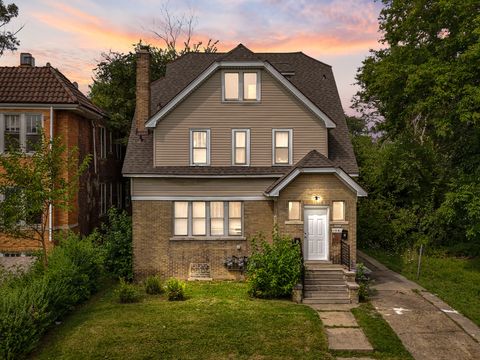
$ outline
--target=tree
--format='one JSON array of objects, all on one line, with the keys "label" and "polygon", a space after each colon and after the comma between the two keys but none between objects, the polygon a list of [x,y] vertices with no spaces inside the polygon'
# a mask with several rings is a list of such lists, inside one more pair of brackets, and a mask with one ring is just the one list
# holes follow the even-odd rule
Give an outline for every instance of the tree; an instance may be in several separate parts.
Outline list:
[{"label": "tree", "polygon": [[[354,99],[354,106],[368,123],[374,123],[379,135],[371,146],[362,140],[363,147],[356,146],[362,173],[360,180],[370,191],[370,196],[363,204],[383,202],[385,211],[379,214],[403,232],[402,239],[427,238],[437,245],[450,245],[456,242],[469,242],[480,249],[480,227],[473,225],[480,223],[478,180],[480,176],[480,84],[480,3],[476,0],[457,1],[453,0],[436,1],[424,0],[401,1],[397,0],[382,0],[383,6],[379,19],[383,48],[372,52],[364,61],[357,74],[357,82],[360,88]],[[370,206],[366,206],[365,215],[372,214]]]},{"label": "tree", "polygon": [[[32,145],[34,153],[29,157],[17,147],[12,146],[6,156],[0,156],[0,194],[3,194],[3,199],[0,203],[0,232],[21,239],[27,239],[38,241],[42,247],[44,267],[48,266],[47,249],[49,234],[49,217],[52,207],[64,210],[69,210],[75,197],[80,175],[85,171],[91,159],[91,155],[79,160],[77,148],[67,149],[60,138],[55,138],[50,141],[41,141]],[[47,139],[43,133],[41,139]]]},{"label": "tree", "polygon": [[18,7],[14,3],[8,4],[4,4],[3,0],[0,0],[0,57],[2,56],[5,50],[15,51],[20,43],[16,36],[22,27],[14,32],[5,30],[1,30],[14,18],[18,16]]}]

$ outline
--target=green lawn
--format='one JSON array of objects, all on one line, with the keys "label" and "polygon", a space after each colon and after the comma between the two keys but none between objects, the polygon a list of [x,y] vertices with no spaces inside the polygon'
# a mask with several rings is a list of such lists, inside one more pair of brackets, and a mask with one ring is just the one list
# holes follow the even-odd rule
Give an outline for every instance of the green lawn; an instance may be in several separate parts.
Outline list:
[{"label": "green lawn", "polygon": [[366,249],[365,252],[378,260],[391,269],[418,283],[425,288],[437,295],[454,308],[459,311],[480,326],[480,258],[472,259],[464,259],[449,257],[440,257],[424,256],[422,260],[421,276],[417,281],[416,276],[417,257],[411,258],[394,254],[390,254],[380,250],[372,250]]},{"label": "green lawn", "polygon": [[312,309],[285,301],[249,299],[245,284],[232,282],[214,282],[210,283],[188,283],[188,300],[181,302],[167,302],[163,296],[145,296],[142,302],[135,304],[117,304],[113,291],[114,287],[109,287],[75,312],[47,335],[40,348],[32,357],[36,359],[179,359],[333,359],[327,350],[327,344],[322,325],[317,315]]}]

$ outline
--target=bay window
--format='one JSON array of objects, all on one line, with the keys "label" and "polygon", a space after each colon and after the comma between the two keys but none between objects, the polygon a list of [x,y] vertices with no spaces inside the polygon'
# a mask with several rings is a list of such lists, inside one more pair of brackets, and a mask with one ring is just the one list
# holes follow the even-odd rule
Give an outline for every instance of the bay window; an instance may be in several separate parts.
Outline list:
[{"label": "bay window", "polygon": [[227,236],[242,236],[243,232],[243,219],[242,202],[235,202],[213,201],[209,202],[201,201],[175,201],[173,206],[174,214],[173,235],[181,237],[207,237],[221,238]]}]

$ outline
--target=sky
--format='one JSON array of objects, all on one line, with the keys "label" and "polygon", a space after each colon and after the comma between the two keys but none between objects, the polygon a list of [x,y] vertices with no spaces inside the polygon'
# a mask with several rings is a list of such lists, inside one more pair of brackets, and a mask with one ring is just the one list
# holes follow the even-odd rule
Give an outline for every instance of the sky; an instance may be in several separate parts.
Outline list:
[{"label": "sky", "polygon": [[61,71],[72,81],[77,81],[83,93],[88,93],[88,85],[92,83],[93,70],[101,58],[102,52],[114,51],[127,52],[141,39],[147,43],[162,46],[162,41],[152,33],[152,29],[159,29],[163,18],[161,10],[166,8],[175,17],[194,15],[195,21],[194,39],[206,42],[209,38],[219,40],[218,51],[228,51],[241,42],[253,51],[270,52],[290,52],[301,51],[314,58],[332,65],[343,106],[347,113],[352,114],[351,100],[358,88],[354,85],[356,71],[371,49],[379,49],[378,16],[382,5],[372,0],[157,0],[67,0],[4,0],[5,3],[15,2],[19,8],[20,15],[7,26],[11,30],[24,26],[18,34],[21,45],[16,53],[6,53],[0,59],[0,66],[18,66],[20,52],[31,52],[38,66],[42,66],[49,62]]}]

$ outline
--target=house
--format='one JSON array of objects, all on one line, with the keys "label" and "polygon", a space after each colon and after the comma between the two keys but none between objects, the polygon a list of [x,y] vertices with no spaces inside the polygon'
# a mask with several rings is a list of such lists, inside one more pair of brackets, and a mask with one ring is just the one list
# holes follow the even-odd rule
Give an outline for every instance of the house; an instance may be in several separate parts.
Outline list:
[{"label": "house", "polygon": [[149,52],[144,50],[139,51],[137,61],[137,104],[122,173],[131,180],[134,254],[134,271],[137,277],[158,273],[165,277],[231,279],[239,275],[224,265],[226,258],[248,256],[250,248],[248,239],[259,232],[270,236],[275,223],[280,230],[302,243],[303,255],[306,262],[339,264],[343,261],[348,268],[355,266],[356,252],[356,197],[367,195],[356,181],[358,169],[331,67],[302,53],[254,53],[241,44],[227,53],[188,53],[168,65],[165,76],[153,82],[149,82]]},{"label": "house", "polygon": [[[81,177],[79,188],[70,211],[54,208],[49,223],[49,232],[71,229],[82,234],[88,234],[97,226],[109,207],[114,205],[120,207],[124,204],[125,191],[121,174],[121,165],[123,161],[122,147],[115,143],[115,135],[106,128],[106,113],[96,106],[78,89],[78,85],[69,81],[61,72],[48,63],[44,66],[35,66],[34,58],[29,53],[21,53],[20,58],[20,65],[15,67],[0,67],[0,156],[8,156],[8,150],[12,145],[20,147],[27,155],[32,151],[31,144],[40,139],[41,127],[46,137],[60,137],[70,151],[74,147],[78,148],[80,160],[88,154],[92,154],[93,158],[88,169]],[[16,239],[0,234],[0,255],[14,256],[39,248],[38,242],[31,240]]]}]

